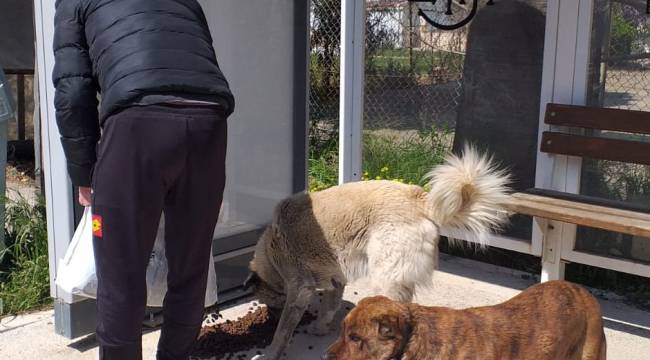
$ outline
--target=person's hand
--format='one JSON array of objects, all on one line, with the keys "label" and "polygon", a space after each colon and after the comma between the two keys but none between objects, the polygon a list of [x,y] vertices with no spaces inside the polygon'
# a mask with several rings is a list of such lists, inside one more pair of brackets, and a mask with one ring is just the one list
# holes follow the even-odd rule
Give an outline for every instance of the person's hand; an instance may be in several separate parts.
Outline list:
[{"label": "person's hand", "polygon": [[79,187],[79,192],[78,196],[80,205],[86,207],[90,206],[91,204],[91,195],[92,191],[90,187]]}]

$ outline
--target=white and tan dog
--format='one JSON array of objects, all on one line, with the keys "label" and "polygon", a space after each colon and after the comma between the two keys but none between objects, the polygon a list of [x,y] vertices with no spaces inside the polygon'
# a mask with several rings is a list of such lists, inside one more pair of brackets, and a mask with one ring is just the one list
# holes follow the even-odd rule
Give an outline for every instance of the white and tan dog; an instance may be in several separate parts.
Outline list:
[{"label": "white and tan dog", "polygon": [[375,181],[350,183],[319,192],[295,195],[281,202],[276,208],[272,222],[260,239],[250,266],[252,273],[246,285],[254,286],[259,299],[272,309],[283,309],[272,343],[266,354],[266,359],[277,360],[283,354],[295,329],[314,295],[319,291],[322,295],[318,317],[308,330],[313,334],[326,334],[341,302],[344,287],[347,282],[367,277],[373,294],[383,295],[397,301],[408,302],[412,299],[416,286],[427,286],[437,265],[439,232],[441,227],[459,230],[480,240],[508,219],[502,206],[507,196],[508,176],[494,165],[491,159],[467,146],[461,157],[449,156],[444,164],[436,167],[428,174],[431,189],[428,193],[420,187],[389,181]]}]

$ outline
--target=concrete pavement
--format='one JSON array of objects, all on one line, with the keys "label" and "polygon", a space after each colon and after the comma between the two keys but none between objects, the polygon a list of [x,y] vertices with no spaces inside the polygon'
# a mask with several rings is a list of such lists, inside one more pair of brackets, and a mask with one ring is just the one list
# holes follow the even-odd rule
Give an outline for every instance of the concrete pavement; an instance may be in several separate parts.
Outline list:
[{"label": "concrete pavement", "polygon": [[[495,304],[516,295],[519,291],[535,283],[535,277],[525,273],[468,260],[443,255],[440,262],[440,270],[434,276],[432,289],[419,292],[416,299],[418,303],[428,305],[447,306],[458,308]],[[97,359],[96,341],[93,336],[72,341],[63,338],[55,334],[53,328],[53,314],[51,310],[12,318],[5,318],[0,321],[0,359],[12,360],[25,359],[80,360]],[[623,300],[611,294],[596,292],[605,314],[608,346],[608,360],[650,360],[650,314],[625,304]],[[299,332],[289,348],[287,360],[306,360],[317,359],[327,346],[334,340],[335,336],[315,337]],[[155,347],[159,335],[157,330],[143,334],[144,359],[154,359]],[[250,301],[222,310],[225,319],[235,319],[246,314],[250,306]],[[346,289],[345,300],[354,303],[364,296],[363,281],[351,285]],[[241,355],[246,359],[250,359],[258,349],[252,349],[246,354],[236,354],[232,358],[236,359]]]}]

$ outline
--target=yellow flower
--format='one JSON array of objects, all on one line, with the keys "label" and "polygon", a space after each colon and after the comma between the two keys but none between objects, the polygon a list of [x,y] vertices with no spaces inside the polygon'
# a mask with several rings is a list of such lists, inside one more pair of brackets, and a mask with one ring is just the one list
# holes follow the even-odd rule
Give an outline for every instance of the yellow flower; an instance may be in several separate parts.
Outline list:
[{"label": "yellow flower", "polygon": [[384,167],[379,171],[384,172],[388,172],[389,168],[386,166]]},{"label": "yellow flower", "polygon": [[376,176],[376,178],[374,179],[378,180],[382,180],[382,177],[380,176]]}]

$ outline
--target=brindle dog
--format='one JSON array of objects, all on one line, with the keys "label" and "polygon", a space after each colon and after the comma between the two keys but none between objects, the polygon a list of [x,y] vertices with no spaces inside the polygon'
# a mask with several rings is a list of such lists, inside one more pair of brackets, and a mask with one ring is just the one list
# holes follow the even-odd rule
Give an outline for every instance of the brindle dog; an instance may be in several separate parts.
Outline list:
[{"label": "brindle dog", "polygon": [[600,306],[596,299],[584,288],[564,281],[552,281],[531,287],[512,299],[499,305],[458,310],[440,307],[426,307],[415,304],[402,304],[381,296],[364,299],[344,320],[342,334],[323,357],[324,360],[444,360],[464,359],[489,360],[506,359],[531,360],[606,360],[606,343]]}]

